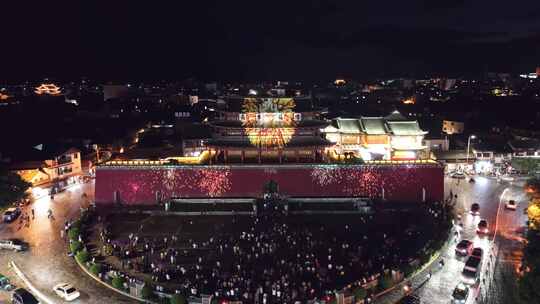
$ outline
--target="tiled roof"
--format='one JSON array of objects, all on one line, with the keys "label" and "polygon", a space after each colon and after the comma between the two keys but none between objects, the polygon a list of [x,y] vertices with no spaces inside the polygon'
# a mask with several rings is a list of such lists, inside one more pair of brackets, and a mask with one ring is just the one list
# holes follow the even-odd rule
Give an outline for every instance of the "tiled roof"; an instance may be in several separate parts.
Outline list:
[{"label": "tiled roof", "polygon": [[339,118],[335,120],[339,129],[341,133],[346,133],[357,134],[362,132],[360,124],[358,119],[344,118]]},{"label": "tiled roof", "polygon": [[387,128],[386,128],[384,119],[379,117],[363,117],[359,120],[361,121],[363,131],[368,134],[373,135],[381,135],[389,133],[387,132]]},{"label": "tiled roof", "polygon": [[422,135],[428,133],[422,130],[421,130],[417,121],[387,121],[387,123],[393,135]]}]

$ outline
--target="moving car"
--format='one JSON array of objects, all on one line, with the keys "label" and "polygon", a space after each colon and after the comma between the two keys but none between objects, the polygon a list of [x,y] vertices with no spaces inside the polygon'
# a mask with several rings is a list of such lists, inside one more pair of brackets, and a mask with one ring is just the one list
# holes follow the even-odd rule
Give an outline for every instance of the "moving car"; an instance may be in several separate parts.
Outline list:
[{"label": "moving car", "polygon": [[475,216],[480,215],[480,207],[478,203],[473,203],[471,206],[470,213]]},{"label": "moving car", "polygon": [[456,246],[455,251],[457,255],[466,256],[470,254],[473,248],[473,244],[471,241],[467,240],[463,239],[465,240],[461,240]]},{"label": "moving car", "polygon": [[455,172],[450,175],[451,178],[464,179],[466,177],[464,173],[460,172]]},{"label": "moving car", "polygon": [[53,287],[53,291],[61,298],[67,301],[72,301],[78,298],[80,295],[79,291],[76,290],[71,284],[67,283],[59,283]]},{"label": "moving car", "polygon": [[517,204],[515,200],[510,200],[505,204],[505,208],[507,209],[516,210],[517,206]]},{"label": "moving car", "polygon": [[3,221],[6,222],[12,222],[16,220],[19,216],[21,213],[21,212],[20,208],[16,208],[14,207],[6,210],[3,216]]},{"label": "moving car", "polygon": [[477,230],[476,230],[478,234],[487,234],[489,232],[487,220],[483,219],[478,223]]},{"label": "moving car", "polygon": [[13,292],[12,297],[12,303],[15,304],[39,304],[39,301],[29,292],[25,289],[21,288],[18,288]]},{"label": "moving car", "polygon": [[0,249],[7,249],[17,251],[23,251],[27,249],[28,249],[28,245],[22,241],[17,239],[3,239],[5,240],[0,240]]},{"label": "moving car", "polygon": [[469,287],[463,283],[459,283],[455,288],[452,294],[452,304],[462,304],[466,303],[469,295]]}]

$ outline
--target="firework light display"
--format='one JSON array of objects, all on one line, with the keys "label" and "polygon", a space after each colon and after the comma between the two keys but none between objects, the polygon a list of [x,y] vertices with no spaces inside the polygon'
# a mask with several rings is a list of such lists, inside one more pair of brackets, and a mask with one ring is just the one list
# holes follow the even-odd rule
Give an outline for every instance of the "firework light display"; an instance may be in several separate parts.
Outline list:
[{"label": "firework light display", "polygon": [[245,119],[243,122],[243,126],[251,144],[261,147],[283,147],[290,141],[294,133],[295,128],[294,113],[295,103],[293,98],[245,98],[242,107],[242,112],[245,113]]},{"label": "firework light display", "polygon": [[381,198],[384,190],[385,199],[396,201],[418,201],[422,199],[423,188],[426,192],[426,199],[430,201],[441,201],[443,197],[443,168],[437,165],[315,165],[286,165],[276,166],[268,165],[252,166],[233,165],[223,166],[132,167],[110,166],[98,167],[96,174],[96,203],[111,203],[116,190],[122,203],[133,204],[155,204],[157,197],[165,200],[172,197],[261,197],[265,184],[272,180],[279,184],[280,194],[298,197],[332,197],[359,196],[375,198]]}]

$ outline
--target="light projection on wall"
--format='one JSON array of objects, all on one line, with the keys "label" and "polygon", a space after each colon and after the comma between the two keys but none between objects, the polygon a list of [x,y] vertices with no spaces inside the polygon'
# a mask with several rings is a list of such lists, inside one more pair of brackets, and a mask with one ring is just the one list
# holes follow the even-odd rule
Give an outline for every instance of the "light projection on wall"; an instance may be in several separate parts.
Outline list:
[{"label": "light projection on wall", "polygon": [[96,175],[96,202],[105,203],[113,202],[114,192],[118,193],[121,202],[128,204],[155,204],[157,199],[164,201],[172,197],[261,197],[265,185],[271,180],[277,183],[281,195],[296,197],[336,197],[351,196],[377,198],[382,198],[384,193],[385,199],[401,201],[420,201],[424,188],[429,200],[441,200],[444,192],[443,169],[437,166],[416,167],[412,165],[388,166],[380,165],[322,165],[301,167],[283,166],[259,166],[255,168],[228,166],[192,166],[168,168],[159,166],[133,169],[117,168],[98,168]]},{"label": "light projection on wall", "polygon": [[250,97],[244,99],[242,106],[242,112],[246,115],[242,123],[251,144],[261,147],[282,147],[289,143],[295,131],[296,123],[294,119],[294,113],[295,103],[293,98],[256,98]]}]

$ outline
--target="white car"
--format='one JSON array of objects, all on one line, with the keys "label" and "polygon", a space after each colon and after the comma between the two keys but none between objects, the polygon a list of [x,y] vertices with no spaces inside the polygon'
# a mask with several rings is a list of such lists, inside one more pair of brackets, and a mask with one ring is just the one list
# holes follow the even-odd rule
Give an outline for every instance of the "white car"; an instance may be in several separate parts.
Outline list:
[{"label": "white car", "polygon": [[505,207],[507,209],[516,210],[517,206],[517,202],[514,200],[508,200],[510,201],[506,202]]},{"label": "white car", "polygon": [[67,301],[72,301],[78,298],[80,295],[79,291],[76,290],[71,284],[67,283],[59,283],[53,287],[53,291],[61,298]]},{"label": "white car", "polygon": [[23,251],[27,249],[29,249],[28,248],[27,244],[20,240],[16,239],[6,239],[4,240],[0,240],[0,249],[5,249],[17,251]]}]

